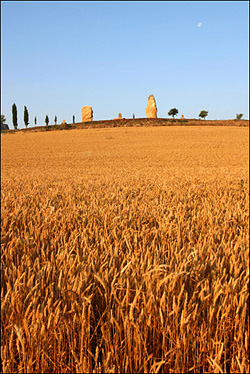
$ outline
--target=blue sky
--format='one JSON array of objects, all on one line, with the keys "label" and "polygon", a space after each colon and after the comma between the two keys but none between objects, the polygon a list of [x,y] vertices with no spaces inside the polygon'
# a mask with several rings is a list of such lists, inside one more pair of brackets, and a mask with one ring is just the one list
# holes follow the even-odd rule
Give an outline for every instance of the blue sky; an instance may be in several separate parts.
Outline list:
[{"label": "blue sky", "polygon": [[81,108],[86,105],[92,106],[95,120],[116,118],[120,111],[125,118],[146,117],[147,98],[151,93],[155,96],[159,117],[168,117],[168,111],[175,106],[186,118],[197,118],[202,109],[209,111],[207,119],[226,119],[235,118],[236,113],[243,113],[245,119],[249,119],[249,5],[248,1],[197,2],[127,1],[121,2],[53,1],[43,2],[1,1],[1,113],[6,116],[8,125],[12,128],[12,104],[16,103],[18,112],[18,128],[24,128],[23,117],[24,105],[28,108],[31,127],[36,115],[39,125],[44,125],[45,116],[49,115],[51,125],[56,115],[60,124],[64,118],[69,124],[74,114],[77,123],[81,121]]}]

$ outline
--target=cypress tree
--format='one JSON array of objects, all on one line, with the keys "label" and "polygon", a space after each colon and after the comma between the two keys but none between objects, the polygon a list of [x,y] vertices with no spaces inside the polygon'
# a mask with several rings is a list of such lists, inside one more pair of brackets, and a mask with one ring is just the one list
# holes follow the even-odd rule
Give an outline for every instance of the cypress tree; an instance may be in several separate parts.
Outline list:
[{"label": "cypress tree", "polygon": [[15,102],[12,106],[12,120],[14,128],[17,129],[18,124],[17,117],[17,108]]},{"label": "cypress tree", "polygon": [[45,120],[46,126],[48,126],[49,120],[48,114],[47,116],[46,114]]},{"label": "cypress tree", "polygon": [[26,106],[24,106],[24,122],[26,127],[26,129],[29,123],[29,116],[28,111]]}]

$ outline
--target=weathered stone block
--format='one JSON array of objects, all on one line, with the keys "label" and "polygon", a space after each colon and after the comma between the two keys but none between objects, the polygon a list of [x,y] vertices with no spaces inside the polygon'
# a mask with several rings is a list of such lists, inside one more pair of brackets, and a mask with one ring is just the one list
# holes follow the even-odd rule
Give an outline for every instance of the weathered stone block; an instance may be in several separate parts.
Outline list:
[{"label": "weathered stone block", "polygon": [[120,119],[124,119],[122,117],[122,114],[120,112],[118,115],[118,118],[114,118],[114,120]]},{"label": "weathered stone block", "polygon": [[92,121],[93,119],[93,111],[91,106],[84,106],[81,110],[82,118],[82,122]]},{"label": "weathered stone block", "polygon": [[150,95],[148,98],[148,104],[146,110],[146,114],[147,118],[157,118],[157,109],[155,99],[153,95]]}]

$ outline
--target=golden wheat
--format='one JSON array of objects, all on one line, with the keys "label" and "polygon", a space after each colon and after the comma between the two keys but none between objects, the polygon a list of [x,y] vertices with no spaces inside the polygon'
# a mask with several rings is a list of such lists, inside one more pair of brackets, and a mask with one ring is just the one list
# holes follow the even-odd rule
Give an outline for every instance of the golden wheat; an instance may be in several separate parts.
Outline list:
[{"label": "golden wheat", "polygon": [[6,373],[15,372],[93,372],[159,372],[166,373],[189,372],[249,372],[249,223],[248,128],[211,127],[157,128],[148,127],[80,130],[45,133],[2,134],[1,227],[1,345],[2,371]]}]

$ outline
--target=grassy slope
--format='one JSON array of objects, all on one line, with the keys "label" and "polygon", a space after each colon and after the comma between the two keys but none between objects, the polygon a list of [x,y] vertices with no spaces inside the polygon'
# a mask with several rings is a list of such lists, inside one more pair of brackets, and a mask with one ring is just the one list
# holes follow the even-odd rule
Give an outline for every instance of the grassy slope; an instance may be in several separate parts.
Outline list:
[{"label": "grassy slope", "polygon": [[121,127],[125,126],[128,127],[151,126],[202,126],[200,125],[209,126],[232,126],[249,127],[249,120],[210,120],[188,119],[174,119],[162,118],[150,119],[146,118],[126,119],[124,118],[120,120],[104,120],[88,122],[69,123],[64,125],[35,126],[23,129],[19,129],[15,130],[11,129],[12,132],[17,131],[47,131],[79,128],[92,128],[115,127]]}]

